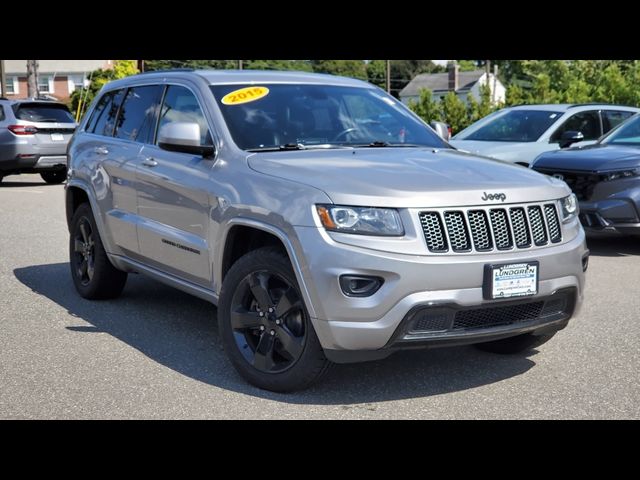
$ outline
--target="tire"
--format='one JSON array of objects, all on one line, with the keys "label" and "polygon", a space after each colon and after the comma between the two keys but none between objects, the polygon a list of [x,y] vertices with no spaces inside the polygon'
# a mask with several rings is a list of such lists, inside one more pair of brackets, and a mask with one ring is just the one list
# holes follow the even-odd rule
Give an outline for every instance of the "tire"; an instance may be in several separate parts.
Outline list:
[{"label": "tire", "polygon": [[499,340],[475,344],[475,347],[483,351],[501,354],[516,354],[528,351],[537,347],[549,341],[556,333],[541,335],[533,335],[533,333],[528,333]]},{"label": "tire", "polygon": [[65,181],[67,177],[66,170],[55,170],[53,171],[41,172],[40,174],[43,180],[48,184],[59,184]]},{"label": "tire", "polygon": [[[288,392],[306,388],[319,379],[332,364],[325,356],[309,317],[288,257],[274,247],[264,247],[246,254],[233,264],[223,281],[218,308],[219,330],[222,344],[231,362],[241,376],[254,386],[276,392]],[[274,307],[272,313],[267,307]]]},{"label": "tire", "polygon": [[127,278],[127,273],[116,269],[109,260],[102,244],[91,209],[88,203],[83,203],[77,209],[72,217],[69,247],[71,276],[78,292],[83,298],[95,300],[104,299],[111,299],[119,296],[125,285]]},{"label": "tire", "polygon": [[2,175],[0,175],[0,185],[2,183],[4,176]]}]

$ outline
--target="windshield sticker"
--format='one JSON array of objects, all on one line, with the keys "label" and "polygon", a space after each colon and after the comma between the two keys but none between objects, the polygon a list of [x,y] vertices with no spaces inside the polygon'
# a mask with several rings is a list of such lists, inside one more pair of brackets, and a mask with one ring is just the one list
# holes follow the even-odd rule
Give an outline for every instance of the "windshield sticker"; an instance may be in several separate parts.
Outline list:
[{"label": "windshield sticker", "polygon": [[232,91],[224,96],[221,101],[224,105],[235,105],[242,104],[258,100],[268,95],[269,91],[268,87],[258,86],[253,86],[251,87],[247,87]]},{"label": "windshield sticker", "polygon": [[554,113],[550,115],[549,118],[552,119],[556,117],[557,115],[558,114]]}]

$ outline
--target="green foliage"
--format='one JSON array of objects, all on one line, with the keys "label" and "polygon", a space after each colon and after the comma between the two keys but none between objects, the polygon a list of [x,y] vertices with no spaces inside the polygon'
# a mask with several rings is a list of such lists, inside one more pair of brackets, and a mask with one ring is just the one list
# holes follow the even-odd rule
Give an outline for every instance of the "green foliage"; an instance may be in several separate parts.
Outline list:
[{"label": "green foliage", "polygon": [[457,60],[456,62],[458,63],[459,67],[459,71],[473,71],[478,69],[478,67],[475,61],[471,60]]},{"label": "green foliage", "polygon": [[411,109],[426,122],[428,123],[432,121],[442,121],[442,113],[439,102],[433,100],[431,90],[427,89],[420,89],[420,96],[418,102],[411,100],[408,106]]},{"label": "green foliage", "polygon": [[95,96],[105,84],[113,80],[126,77],[138,73],[137,64],[136,60],[116,60],[111,69],[100,69],[93,72],[90,76],[91,81],[89,87],[80,89],[73,92],[70,98],[70,107],[74,117],[78,112],[80,113],[79,118],[81,118],[87,108],[93,100]]},{"label": "green foliage", "polygon": [[386,88],[386,61],[382,60],[371,60],[366,66],[367,78],[369,82],[382,88]]},{"label": "green foliage", "polygon": [[442,116],[452,129],[452,133],[454,134],[466,127],[469,123],[469,119],[467,115],[467,110],[464,102],[453,91],[449,91],[445,96],[441,98],[441,104]]},{"label": "green foliage", "polygon": [[314,72],[331,74],[367,80],[367,74],[366,65],[363,60],[310,60]]}]

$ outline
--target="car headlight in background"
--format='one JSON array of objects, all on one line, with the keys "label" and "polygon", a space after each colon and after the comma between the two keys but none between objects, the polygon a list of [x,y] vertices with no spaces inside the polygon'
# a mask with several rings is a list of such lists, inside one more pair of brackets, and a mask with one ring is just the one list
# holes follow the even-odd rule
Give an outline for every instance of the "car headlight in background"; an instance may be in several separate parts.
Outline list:
[{"label": "car headlight in background", "polygon": [[317,205],[316,208],[321,221],[325,229],[337,232],[383,236],[402,236],[404,232],[403,226],[398,211],[394,209],[367,207],[358,207],[334,205]]},{"label": "car headlight in background", "polygon": [[624,178],[635,177],[640,176],[640,168],[635,168],[633,169],[629,169],[616,171],[606,172],[602,174],[604,181],[610,181]]},{"label": "car headlight in background", "polygon": [[568,196],[562,199],[561,198],[562,211],[562,215],[563,221],[567,220],[573,217],[579,213],[579,206],[578,201],[576,195],[572,193]]}]

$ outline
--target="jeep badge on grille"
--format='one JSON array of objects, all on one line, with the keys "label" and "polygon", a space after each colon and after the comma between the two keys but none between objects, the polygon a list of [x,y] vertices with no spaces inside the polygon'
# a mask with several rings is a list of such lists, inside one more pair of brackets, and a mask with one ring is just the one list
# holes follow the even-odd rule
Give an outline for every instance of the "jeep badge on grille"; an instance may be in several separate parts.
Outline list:
[{"label": "jeep badge on grille", "polygon": [[490,194],[486,192],[483,192],[484,195],[480,198],[484,201],[491,200],[499,200],[503,202],[506,200],[506,194],[502,193],[494,193]]}]

